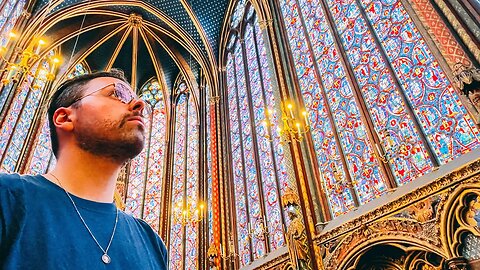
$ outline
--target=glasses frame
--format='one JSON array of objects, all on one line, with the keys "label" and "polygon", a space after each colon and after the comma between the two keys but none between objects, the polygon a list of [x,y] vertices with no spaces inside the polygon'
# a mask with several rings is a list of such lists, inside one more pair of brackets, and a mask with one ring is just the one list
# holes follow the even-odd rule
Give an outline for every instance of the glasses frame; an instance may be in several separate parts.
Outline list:
[{"label": "glasses frame", "polygon": [[[71,104],[66,107],[68,107],[85,98],[103,90],[110,86],[114,85],[113,97],[124,104],[129,104],[134,100],[136,100],[140,98],[134,94],[132,90],[129,89],[127,92],[129,93],[129,99],[128,101],[121,98],[119,94],[118,95],[119,89],[118,91],[117,85],[122,85],[122,87],[126,87],[122,83],[116,82],[112,83],[110,83],[98,89],[91,92],[91,93],[87,94],[75,99]],[[144,101],[144,107],[141,112],[147,112],[147,116],[152,114],[152,110],[150,106],[147,102]]]}]

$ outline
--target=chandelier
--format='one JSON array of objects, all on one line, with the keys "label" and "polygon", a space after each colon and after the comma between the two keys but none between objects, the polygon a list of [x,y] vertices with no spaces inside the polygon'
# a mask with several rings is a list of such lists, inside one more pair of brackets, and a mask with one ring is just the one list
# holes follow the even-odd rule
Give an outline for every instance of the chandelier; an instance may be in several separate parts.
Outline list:
[{"label": "chandelier", "polygon": [[[276,127],[276,130],[281,140],[285,142],[293,142],[291,141],[301,142],[305,134],[310,131],[310,126],[308,118],[308,113],[304,110],[300,111],[294,110],[292,103],[281,104],[281,120],[282,124]],[[266,109],[264,124],[266,131],[265,137],[270,140],[272,140],[272,130],[274,129],[276,121],[274,121],[276,114],[272,109]]]},{"label": "chandelier", "polygon": [[185,198],[174,205],[173,212],[173,220],[178,223],[184,226],[188,224],[192,224],[197,223],[203,220],[205,216],[205,203],[201,201],[196,201],[190,198]]},{"label": "chandelier", "polygon": [[[1,72],[3,77],[1,81],[3,84],[2,88],[11,82],[16,83],[23,79],[25,75],[33,77],[33,88],[41,87],[37,80],[44,81],[52,81],[55,77],[55,70],[58,66],[61,59],[57,56],[45,51],[47,42],[42,36],[41,27],[45,18],[55,6],[51,0],[49,0],[44,10],[40,11],[34,21],[30,21],[29,23],[35,31],[30,34],[27,26],[23,35],[12,30],[12,31],[5,33],[6,43],[0,47],[0,62]],[[47,69],[44,65],[45,60],[49,64]],[[17,39],[20,37],[24,38],[23,40]]]},{"label": "chandelier", "polygon": [[[2,64],[5,68],[0,71],[5,72],[7,75],[3,77],[2,82],[4,86],[12,82],[17,83],[23,75],[27,74],[31,76],[35,79],[39,79],[41,78],[48,81],[52,81],[55,77],[55,70],[60,62],[60,58],[56,56],[45,56],[45,60],[49,61],[50,70],[46,70],[39,62],[42,50],[46,45],[46,41],[42,38],[35,38],[27,48],[23,50],[23,51],[16,47],[16,39],[18,35],[11,31],[8,35],[7,43],[0,48],[0,55]],[[36,64],[40,65],[35,69],[35,73],[32,73],[32,70]],[[38,84],[34,84],[34,87],[38,87]]]}]

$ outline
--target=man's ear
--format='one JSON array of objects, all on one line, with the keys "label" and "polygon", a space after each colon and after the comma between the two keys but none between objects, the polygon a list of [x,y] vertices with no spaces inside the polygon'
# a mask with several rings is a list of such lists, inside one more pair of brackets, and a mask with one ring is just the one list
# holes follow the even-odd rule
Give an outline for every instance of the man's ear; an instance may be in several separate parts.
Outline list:
[{"label": "man's ear", "polygon": [[72,120],[74,117],[74,112],[71,108],[67,108],[61,107],[56,110],[53,116],[53,122],[56,127],[65,131],[69,131],[73,130],[73,124]]}]

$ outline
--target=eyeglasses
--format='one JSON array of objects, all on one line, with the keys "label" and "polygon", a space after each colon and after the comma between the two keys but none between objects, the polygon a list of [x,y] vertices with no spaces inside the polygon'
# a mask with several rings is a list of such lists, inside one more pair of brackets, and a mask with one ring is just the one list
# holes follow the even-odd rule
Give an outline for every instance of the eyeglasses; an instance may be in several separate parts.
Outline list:
[{"label": "eyeglasses", "polygon": [[[69,106],[70,106],[86,97],[90,96],[111,86],[114,86],[114,90],[111,95],[121,102],[125,104],[129,104],[134,100],[138,99],[138,98],[129,87],[121,83],[110,83],[90,93],[80,97],[74,100]],[[144,115],[144,116],[151,115],[152,111],[151,107],[148,103],[144,102],[144,107],[142,111]]]}]

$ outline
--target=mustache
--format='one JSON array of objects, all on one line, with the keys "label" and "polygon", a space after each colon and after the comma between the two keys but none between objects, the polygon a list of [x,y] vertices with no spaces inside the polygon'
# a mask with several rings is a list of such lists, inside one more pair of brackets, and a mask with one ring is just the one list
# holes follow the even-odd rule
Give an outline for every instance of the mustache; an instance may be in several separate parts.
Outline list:
[{"label": "mustache", "polygon": [[128,120],[128,119],[132,117],[139,116],[143,118],[144,119],[148,118],[142,114],[142,113],[138,111],[134,111],[133,113],[127,113],[122,116],[122,119],[119,126],[122,127],[123,127]]}]

